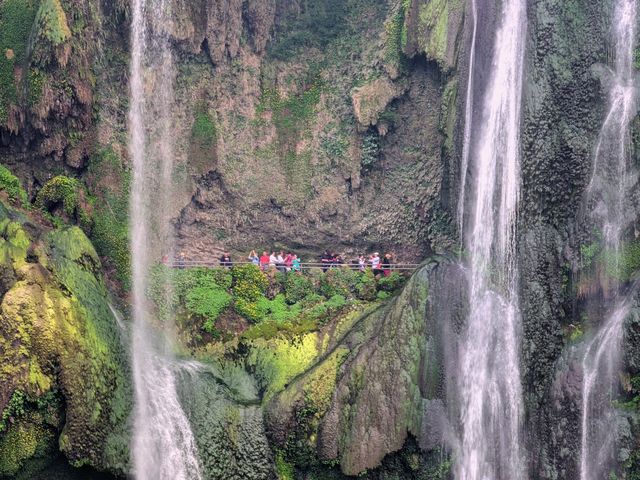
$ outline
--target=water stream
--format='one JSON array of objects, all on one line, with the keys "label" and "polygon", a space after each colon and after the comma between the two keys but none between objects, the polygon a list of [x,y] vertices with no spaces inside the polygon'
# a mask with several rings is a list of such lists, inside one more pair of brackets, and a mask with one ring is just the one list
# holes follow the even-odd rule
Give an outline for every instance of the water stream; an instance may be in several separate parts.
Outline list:
[{"label": "water stream", "polygon": [[[173,149],[172,110],[175,72],[169,39],[164,29],[171,21],[171,12],[168,0],[134,0],[132,4],[131,62],[129,127],[130,139],[129,150],[133,165],[130,217],[132,268],[132,300],[133,304],[132,361],[135,391],[134,428],[132,450],[135,478],[139,480],[197,480],[201,478],[195,440],[188,420],[180,403],[177,388],[176,375],[182,367],[172,356],[170,344],[151,327],[154,322],[146,297],[149,268],[153,259],[172,251],[173,245],[169,216],[172,193]],[[170,325],[165,325],[164,330],[171,330]]]},{"label": "water stream", "polygon": [[609,261],[609,267],[599,274],[598,281],[604,296],[612,299],[604,322],[593,338],[586,344],[582,361],[583,368],[580,473],[580,480],[597,480],[608,477],[609,469],[615,460],[615,413],[611,404],[615,396],[618,369],[620,364],[624,322],[629,313],[632,295],[637,291],[634,287],[625,294],[619,278],[621,253],[624,247],[624,233],[631,223],[634,210],[629,204],[630,193],[637,180],[637,175],[632,168],[630,160],[630,124],[637,112],[634,58],[637,29],[637,0],[616,0],[612,30],[615,53],[614,69],[609,82],[609,107],[596,147],[592,177],[587,192],[587,200],[594,223],[601,230],[605,254]]},{"label": "water stream", "polygon": [[483,92],[481,120],[469,135],[465,149],[468,153],[469,179],[464,167],[466,187],[460,195],[469,195],[468,199],[462,198],[458,204],[469,206],[465,214],[470,218],[460,222],[470,225],[464,233],[464,243],[469,266],[469,315],[459,348],[460,356],[456,375],[460,410],[460,436],[454,476],[460,480],[512,480],[526,477],[521,446],[522,397],[519,368],[519,340],[520,320],[515,243],[516,214],[521,183],[519,150],[524,56],[526,32],[526,2],[522,0],[507,0],[502,3],[494,45],[490,74]]}]

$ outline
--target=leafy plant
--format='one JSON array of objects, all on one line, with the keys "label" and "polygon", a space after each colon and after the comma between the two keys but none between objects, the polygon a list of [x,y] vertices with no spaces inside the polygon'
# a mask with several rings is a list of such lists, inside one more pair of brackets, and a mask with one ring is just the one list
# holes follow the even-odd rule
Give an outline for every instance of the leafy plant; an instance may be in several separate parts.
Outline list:
[{"label": "leafy plant", "polygon": [[396,272],[391,272],[390,276],[382,276],[378,281],[378,289],[382,291],[388,292],[392,292],[400,288],[405,282],[405,277]]},{"label": "leafy plant", "polygon": [[24,205],[28,205],[28,197],[18,178],[14,175],[4,166],[0,164],[0,189],[4,190],[12,199],[19,201]]},{"label": "leafy plant", "polygon": [[25,393],[19,390],[13,391],[13,393],[7,405],[3,411],[0,421],[0,432],[3,432],[7,428],[8,424],[16,418],[23,416],[26,412],[26,407],[27,397]]},{"label": "leafy plant", "polygon": [[256,265],[238,265],[232,269],[233,285],[233,292],[235,299],[234,305],[236,312],[253,322],[258,322],[265,316],[259,305],[259,301],[265,297],[265,292],[269,284],[267,277]]},{"label": "leafy plant", "polygon": [[287,275],[285,282],[285,297],[288,304],[296,304],[315,292],[313,283],[307,276],[298,274]]},{"label": "leafy plant", "polygon": [[84,190],[80,183],[77,179],[60,175],[53,178],[46,183],[36,196],[35,205],[44,211],[50,213],[59,205],[61,205],[63,213],[73,220],[78,220],[82,224],[88,225],[91,220],[80,204],[80,199],[84,194]]},{"label": "leafy plant", "polygon": [[202,329],[209,333],[215,333],[215,323],[221,313],[228,307],[232,300],[232,296],[224,290],[218,287],[215,288],[199,286],[188,291],[186,298],[186,306],[188,311],[205,319]]},{"label": "leafy plant", "polygon": [[380,146],[379,136],[374,130],[370,129],[365,135],[363,139],[361,164],[363,169],[370,170],[374,166],[377,161],[381,151]]}]

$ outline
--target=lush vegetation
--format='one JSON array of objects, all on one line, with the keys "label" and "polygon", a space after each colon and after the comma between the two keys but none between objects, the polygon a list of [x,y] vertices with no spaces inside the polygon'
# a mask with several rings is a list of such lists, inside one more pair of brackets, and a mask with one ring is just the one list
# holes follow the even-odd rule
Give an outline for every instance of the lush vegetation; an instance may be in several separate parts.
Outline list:
[{"label": "lush vegetation", "polygon": [[359,304],[385,298],[404,284],[405,277],[395,272],[387,277],[377,278],[369,271],[363,273],[346,268],[329,269],[325,274],[319,270],[303,274],[278,272],[274,270],[264,272],[253,265],[240,265],[230,269],[212,269],[206,268],[176,269],[160,264],[153,267],[148,295],[156,303],[160,319],[167,319],[172,313],[187,319],[187,323],[194,324],[203,331],[216,336],[221,333],[215,325],[222,316],[239,316],[252,327],[245,331],[245,335],[253,338],[273,336],[277,331],[284,330],[294,333],[313,330],[349,307]]},{"label": "lush vegetation", "polygon": [[14,75],[14,66],[23,64],[26,59],[28,41],[36,15],[38,4],[37,0],[6,0],[0,3],[0,124],[7,121],[9,105],[17,101],[17,91]]},{"label": "lush vegetation", "polygon": [[46,183],[36,196],[35,206],[47,213],[53,215],[52,220],[56,220],[56,215],[59,214],[74,223],[77,223],[88,229],[91,224],[92,220],[85,208],[88,204],[84,188],[78,179],[60,175],[53,178]]},{"label": "lush vegetation", "polygon": [[92,192],[100,198],[100,202],[95,202],[93,214],[93,225],[91,231],[91,239],[101,257],[107,258],[109,265],[114,267],[116,271],[116,277],[125,288],[129,287],[130,267],[129,234],[128,195],[131,178],[130,172],[124,168],[121,160],[112,149],[106,148],[97,152],[91,157],[88,169],[88,185]]},{"label": "lush vegetation", "polygon": [[10,172],[7,168],[0,164],[0,190],[4,190],[12,200],[20,201],[24,205],[28,205],[28,199],[27,194],[23,188],[18,178]]},{"label": "lush vegetation", "polygon": [[293,55],[310,48],[322,48],[345,30],[347,20],[349,16],[349,2],[344,0],[324,0],[320,1],[302,0],[299,12],[290,12],[281,24],[274,41],[270,47],[270,54],[274,57],[281,60],[287,60]]}]

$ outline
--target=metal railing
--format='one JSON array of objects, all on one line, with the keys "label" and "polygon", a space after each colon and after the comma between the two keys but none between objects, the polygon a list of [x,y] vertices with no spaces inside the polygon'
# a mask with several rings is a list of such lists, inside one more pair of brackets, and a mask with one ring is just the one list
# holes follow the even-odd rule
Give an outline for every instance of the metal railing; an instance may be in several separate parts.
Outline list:
[{"label": "metal railing", "polygon": [[[224,264],[218,260],[173,260],[164,264],[170,267],[186,269],[191,268],[229,268],[230,266]],[[344,268],[354,270],[360,270],[359,264],[355,263],[309,262],[301,262],[300,267],[301,270]],[[403,272],[412,272],[418,268],[421,264],[405,263],[396,263],[386,266],[381,263],[378,267],[379,270],[387,270]],[[261,266],[249,261],[236,262],[232,261],[232,266],[241,265],[255,265],[265,269],[285,269],[292,270],[292,266],[280,264]],[[366,269],[372,269],[372,265],[367,262]]]}]

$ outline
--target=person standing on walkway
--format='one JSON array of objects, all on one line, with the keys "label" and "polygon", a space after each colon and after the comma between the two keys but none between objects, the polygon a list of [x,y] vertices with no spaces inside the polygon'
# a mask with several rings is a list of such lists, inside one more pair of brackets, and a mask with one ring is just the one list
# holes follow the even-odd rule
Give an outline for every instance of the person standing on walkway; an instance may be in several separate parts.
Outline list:
[{"label": "person standing on walkway", "polygon": [[252,250],[248,257],[247,257],[250,262],[255,265],[258,266],[260,265],[260,260],[255,251],[256,250]]},{"label": "person standing on walkway", "polygon": [[388,277],[391,273],[391,260],[392,256],[390,253],[386,253],[382,261],[383,272],[385,277]]},{"label": "person standing on walkway", "polygon": [[381,269],[380,268],[380,264],[381,260],[378,252],[375,252],[371,258],[370,260],[373,271],[374,277],[383,273]]},{"label": "person standing on walkway", "polygon": [[294,254],[292,258],[292,271],[299,273],[301,272],[301,262],[299,258]]},{"label": "person standing on walkway", "polygon": [[364,255],[360,255],[358,259],[358,264],[360,272],[365,272],[366,268],[366,258]]},{"label": "person standing on walkway", "polygon": [[259,260],[261,270],[264,271],[268,268],[270,261],[270,257],[266,251],[263,251],[263,253]]},{"label": "person standing on walkway", "polygon": [[233,265],[230,255],[228,252],[224,252],[222,256],[220,258],[220,266],[222,267],[231,268]]}]

